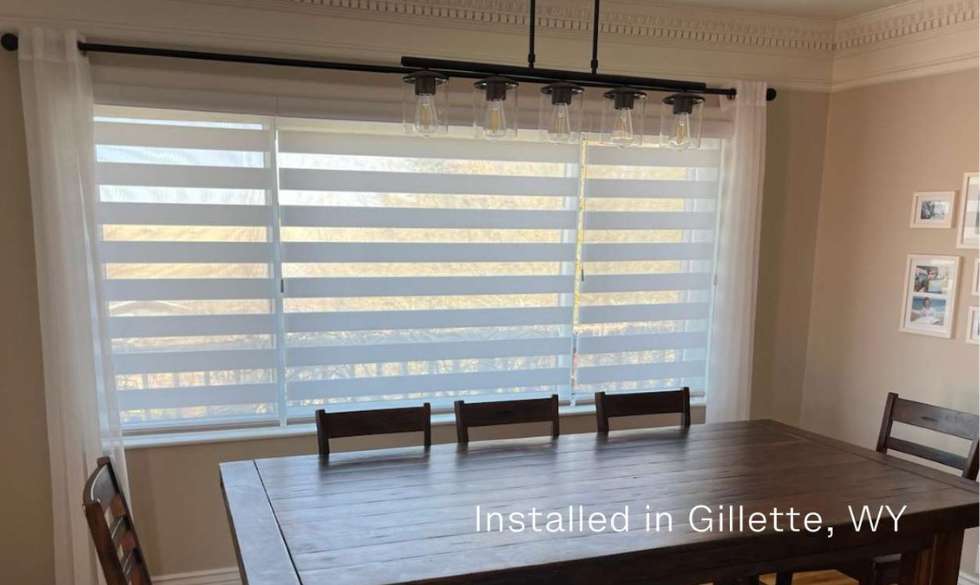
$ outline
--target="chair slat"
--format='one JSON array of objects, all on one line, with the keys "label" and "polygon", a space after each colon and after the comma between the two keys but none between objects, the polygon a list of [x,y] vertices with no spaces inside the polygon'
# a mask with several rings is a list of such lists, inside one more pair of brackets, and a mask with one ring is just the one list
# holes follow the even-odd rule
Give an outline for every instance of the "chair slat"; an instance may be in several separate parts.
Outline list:
[{"label": "chair slat", "polygon": [[341,412],[327,412],[323,410],[317,410],[315,416],[320,456],[328,456],[330,451],[329,440],[333,438],[412,432],[423,432],[423,445],[427,448],[431,446],[431,405],[425,402],[421,407],[414,407]]},{"label": "chair slat", "polygon": [[967,462],[966,457],[924,445],[893,437],[889,437],[886,444],[887,449],[897,451],[939,463],[946,466],[961,470],[965,469]]},{"label": "chair slat", "polygon": [[90,531],[107,585],[152,585],[141,547],[124,494],[120,489],[109,458],[103,457],[98,460],[96,469],[88,478],[83,493],[83,504]]},{"label": "chair slat", "polygon": [[945,434],[953,435],[971,441],[978,437],[978,426],[980,422],[978,415],[963,412],[947,408],[900,398],[896,398],[895,404],[892,413],[893,420]]},{"label": "chair slat", "polygon": [[558,437],[560,432],[559,417],[559,402],[558,395],[553,395],[549,398],[470,403],[460,400],[454,403],[458,443],[465,444],[469,442],[469,428],[503,425],[542,422],[551,422],[551,437]]}]

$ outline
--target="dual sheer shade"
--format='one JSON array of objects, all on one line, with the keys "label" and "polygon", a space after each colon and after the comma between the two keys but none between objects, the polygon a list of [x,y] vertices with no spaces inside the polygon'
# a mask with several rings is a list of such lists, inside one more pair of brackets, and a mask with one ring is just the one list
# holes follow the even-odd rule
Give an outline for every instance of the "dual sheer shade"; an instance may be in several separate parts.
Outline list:
[{"label": "dual sheer shade", "polygon": [[699,152],[540,143],[531,135],[509,142],[474,140],[465,132],[436,140],[406,136],[393,124],[342,122],[101,106],[95,119],[98,161],[100,245],[114,371],[123,422],[132,431],[201,426],[277,425],[307,419],[315,408],[373,408],[429,402],[448,410],[453,400],[494,400],[559,394],[566,403],[589,401],[593,393],[688,386],[704,392],[721,140],[707,140]]}]

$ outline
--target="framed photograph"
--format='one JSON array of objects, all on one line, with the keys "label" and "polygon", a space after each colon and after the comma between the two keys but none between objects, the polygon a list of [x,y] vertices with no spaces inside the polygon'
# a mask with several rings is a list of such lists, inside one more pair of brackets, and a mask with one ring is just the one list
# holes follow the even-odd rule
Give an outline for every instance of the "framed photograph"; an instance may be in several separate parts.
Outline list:
[{"label": "framed photograph", "polygon": [[972,295],[980,296],[980,258],[974,260],[974,266],[972,282],[971,291]]},{"label": "framed photograph", "polygon": [[964,174],[962,193],[959,206],[959,216],[957,228],[957,247],[976,249],[980,246],[980,173],[974,172]]},{"label": "framed photograph", "polygon": [[960,263],[960,256],[908,255],[907,262],[904,299],[902,308],[901,331],[947,338],[952,338],[955,315],[957,282]]},{"label": "framed photograph", "polygon": [[946,191],[944,192],[919,192],[914,194],[910,225],[913,228],[952,228],[955,209],[956,191]]},{"label": "framed photograph", "polygon": [[968,324],[967,339],[966,338],[967,343],[980,344],[980,311],[978,311],[978,307],[974,306],[969,308]]}]

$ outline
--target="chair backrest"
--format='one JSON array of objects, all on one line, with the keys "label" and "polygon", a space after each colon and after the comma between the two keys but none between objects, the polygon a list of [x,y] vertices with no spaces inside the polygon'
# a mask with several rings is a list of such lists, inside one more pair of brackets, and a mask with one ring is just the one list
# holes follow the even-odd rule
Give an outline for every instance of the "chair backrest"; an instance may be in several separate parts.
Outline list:
[{"label": "chair backrest", "polygon": [[681,425],[688,428],[691,424],[690,399],[690,392],[688,386],[677,390],[607,395],[604,391],[595,394],[597,429],[599,433],[609,433],[609,419],[616,417],[677,413],[681,415]]},{"label": "chair backrest", "polygon": [[96,468],[85,484],[83,495],[83,505],[90,530],[107,585],[151,585],[150,576],[126,499],[120,489],[109,457],[98,458]]},{"label": "chair backrest", "polygon": [[[936,462],[961,471],[961,476],[973,480],[977,479],[978,469],[978,440],[980,419],[977,415],[901,398],[895,392],[887,395],[876,451],[883,453],[893,450]],[[898,422],[965,439],[972,443],[966,457],[928,446],[901,439],[891,436],[893,422]]]},{"label": "chair backrest", "polygon": [[549,398],[497,401],[477,403],[466,403],[461,400],[455,402],[454,407],[458,442],[463,445],[469,442],[469,428],[513,424],[541,422],[550,422],[552,428],[551,437],[559,437],[559,404],[558,395],[553,395]]},{"label": "chair backrest", "polygon": [[329,443],[330,438],[413,432],[422,432],[424,445],[428,449],[431,445],[431,405],[425,402],[421,407],[413,407],[340,412],[327,412],[321,409],[316,411],[315,415],[319,452],[321,456],[328,456],[330,452]]}]

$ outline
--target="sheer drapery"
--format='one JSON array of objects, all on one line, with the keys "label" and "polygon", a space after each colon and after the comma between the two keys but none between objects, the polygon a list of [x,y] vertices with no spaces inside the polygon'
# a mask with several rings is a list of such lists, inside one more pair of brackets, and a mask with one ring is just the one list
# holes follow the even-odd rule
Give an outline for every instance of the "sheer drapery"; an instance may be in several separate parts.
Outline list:
[{"label": "sheer drapery", "polygon": [[44,379],[53,499],[55,574],[58,585],[98,583],[98,571],[81,505],[82,491],[86,477],[101,454],[110,453],[121,481],[125,482],[125,467],[111,377],[100,327],[103,309],[96,271],[94,208],[96,193],[91,81],[87,60],[77,51],[77,35],[71,32],[34,29],[20,31],[20,74],[29,165],[42,338]]},{"label": "sheer drapery", "polygon": [[708,375],[709,390],[706,417],[709,422],[718,422],[748,419],[750,411],[752,364],[763,184],[765,164],[766,126],[766,83],[741,81],[734,84],[738,96],[732,101],[722,100],[723,108],[733,110],[734,133],[725,151],[720,203],[716,273],[710,344]]}]

